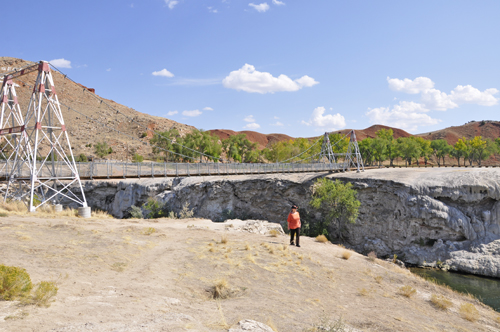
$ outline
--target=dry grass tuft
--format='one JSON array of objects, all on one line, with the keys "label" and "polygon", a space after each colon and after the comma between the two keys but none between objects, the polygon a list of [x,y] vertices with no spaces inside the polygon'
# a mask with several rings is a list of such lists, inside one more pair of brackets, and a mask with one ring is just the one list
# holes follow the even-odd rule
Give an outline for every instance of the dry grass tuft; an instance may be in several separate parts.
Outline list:
[{"label": "dry grass tuft", "polygon": [[366,289],[364,288],[362,288],[358,290],[359,295],[364,296],[368,296],[370,292]]},{"label": "dry grass tuft", "polygon": [[228,239],[227,235],[222,235],[221,238],[220,243],[222,244],[226,244],[228,243]]},{"label": "dry grass tuft", "polygon": [[50,305],[50,300],[58,293],[58,288],[54,282],[45,281],[41,281],[37,286],[34,293],[32,300],[34,304],[38,306],[49,307]]},{"label": "dry grass tuft", "polygon": [[479,317],[479,312],[472,303],[464,303],[460,306],[459,311],[462,317],[463,318],[467,320],[472,322],[476,321]]},{"label": "dry grass tuft", "polygon": [[375,252],[374,251],[370,251],[372,252],[369,252],[367,256],[369,261],[374,262],[375,262],[375,261],[377,258],[377,256]]},{"label": "dry grass tuft", "polygon": [[272,319],[273,318],[269,318],[266,323],[266,325],[267,325],[275,332],[279,332],[278,327],[277,329],[276,325]]},{"label": "dry grass tuft", "polygon": [[145,228],[142,232],[143,235],[148,235],[148,236],[156,232],[156,229],[152,227],[148,227],[150,228]]},{"label": "dry grass tuft", "polygon": [[398,293],[408,298],[410,298],[417,293],[416,289],[408,285],[405,286],[401,287],[400,286]]},{"label": "dry grass tuft", "polygon": [[380,284],[382,283],[383,279],[383,277],[381,276],[377,276],[373,278],[376,280],[375,281]]},{"label": "dry grass tuft", "polygon": [[442,295],[440,295],[432,294],[431,297],[430,301],[432,302],[434,306],[440,309],[445,310],[449,309],[452,306],[452,302],[446,298]]},{"label": "dry grass tuft", "polygon": [[272,237],[278,237],[280,235],[279,231],[275,229],[272,229],[269,231],[269,235]]},{"label": "dry grass tuft", "polygon": [[329,242],[325,235],[318,235],[316,238],[316,242],[324,243]]},{"label": "dry grass tuft", "polygon": [[0,300],[4,300],[7,301],[25,298],[28,297],[33,287],[30,276],[27,271],[23,268],[12,266],[0,265]]},{"label": "dry grass tuft", "polygon": [[352,252],[347,250],[344,250],[342,253],[341,258],[345,259],[343,260],[347,260],[352,256]]},{"label": "dry grass tuft", "polygon": [[252,250],[252,248],[247,242],[245,245],[245,250],[250,251]]}]

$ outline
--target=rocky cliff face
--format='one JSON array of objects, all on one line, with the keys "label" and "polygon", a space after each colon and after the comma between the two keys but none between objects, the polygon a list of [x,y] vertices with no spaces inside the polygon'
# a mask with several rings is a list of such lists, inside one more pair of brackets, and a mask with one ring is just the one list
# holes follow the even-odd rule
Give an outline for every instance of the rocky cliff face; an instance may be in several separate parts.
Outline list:
[{"label": "rocky cliff face", "polygon": [[[361,206],[357,222],[348,226],[348,244],[359,252],[375,251],[379,257],[395,254],[408,263],[421,265],[446,264],[454,270],[496,277],[500,276],[500,169],[433,168],[429,169],[391,169],[371,170],[361,173],[348,173],[328,174],[324,173],[239,176],[200,177],[138,180],[87,182],[85,188],[90,206],[106,210],[120,218],[124,217],[131,205],[140,205],[152,196],[164,202],[175,211],[179,211],[185,202],[189,203],[196,216],[218,220],[229,217],[265,220],[284,224],[290,205],[295,204],[307,209],[313,183],[316,178],[324,176],[351,182],[357,190]],[[307,216],[312,223],[322,219],[321,213],[309,210]],[[332,226],[330,232],[335,235],[337,230]]]}]

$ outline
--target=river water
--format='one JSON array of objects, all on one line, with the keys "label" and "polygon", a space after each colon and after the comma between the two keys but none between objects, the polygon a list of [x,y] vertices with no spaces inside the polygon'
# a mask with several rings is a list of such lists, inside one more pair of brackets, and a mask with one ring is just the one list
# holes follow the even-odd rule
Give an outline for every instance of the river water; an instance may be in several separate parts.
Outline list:
[{"label": "river water", "polygon": [[440,270],[417,268],[410,268],[410,271],[427,279],[434,279],[437,283],[444,284],[457,291],[465,293],[470,293],[487,305],[488,305],[498,312],[500,312],[500,279],[490,278],[458,273],[447,272]]}]

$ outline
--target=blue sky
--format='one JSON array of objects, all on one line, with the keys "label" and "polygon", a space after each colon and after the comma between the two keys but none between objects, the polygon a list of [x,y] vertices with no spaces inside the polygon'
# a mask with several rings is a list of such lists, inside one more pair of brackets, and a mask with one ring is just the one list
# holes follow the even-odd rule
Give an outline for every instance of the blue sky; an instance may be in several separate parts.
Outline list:
[{"label": "blue sky", "polygon": [[500,108],[500,1],[400,1],[184,0],[27,1],[18,0],[2,3],[2,12],[13,13],[3,21],[11,28],[4,30],[2,56],[17,57],[32,61],[51,60],[74,80],[95,89],[98,94],[145,113],[165,117],[203,129],[253,130],[264,133],[283,133],[293,136],[315,136],[327,131],[347,128],[362,129],[374,124],[384,124],[401,128],[413,133],[422,133],[475,120],[499,120]]}]

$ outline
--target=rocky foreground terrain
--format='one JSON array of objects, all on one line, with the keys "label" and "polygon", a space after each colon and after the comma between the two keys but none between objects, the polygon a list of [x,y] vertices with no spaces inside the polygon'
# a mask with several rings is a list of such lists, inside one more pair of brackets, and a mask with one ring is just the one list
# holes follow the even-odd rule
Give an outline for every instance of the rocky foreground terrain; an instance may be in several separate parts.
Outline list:
[{"label": "rocky foreground terrain", "polygon": [[[56,282],[58,293],[49,301],[50,307],[23,304],[16,301],[0,301],[0,331],[68,332],[73,331],[117,332],[186,331],[272,332],[325,331],[319,327],[338,326],[341,316],[344,328],[329,331],[471,331],[500,331],[500,315],[476,300],[424,280],[392,263],[366,257],[333,244],[315,242],[313,238],[302,237],[300,248],[288,245],[288,237],[277,232],[273,235],[263,227],[248,227],[246,222],[238,220],[216,223],[203,219],[156,219],[152,220],[97,218],[85,219],[46,214],[31,215],[2,212],[0,219],[0,264],[22,267],[30,274],[33,284],[43,280]],[[266,224],[254,220],[254,225]]]},{"label": "rocky foreground terrain", "polygon": [[[236,176],[222,176],[113,181],[95,181],[85,183],[85,189],[90,205],[108,212],[122,219],[132,205],[140,206],[150,198],[155,198],[167,204],[173,211],[180,211],[185,201],[189,203],[196,216],[220,221],[227,215],[235,217],[265,220],[283,225],[291,203],[298,204],[311,223],[322,219],[322,215],[308,207],[312,186],[316,178],[327,177],[351,182],[357,190],[361,206],[357,222],[348,226],[348,245],[360,253],[376,252],[379,257],[396,255],[405,262],[417,265],[432,266],[439,265],[453,270],[500,278],[500,170],[495,168],[426,168],[422,169],[386,169],[370,170],[360,173],[318,173]],[[338,231],[331,228],[332,235]]]}]

